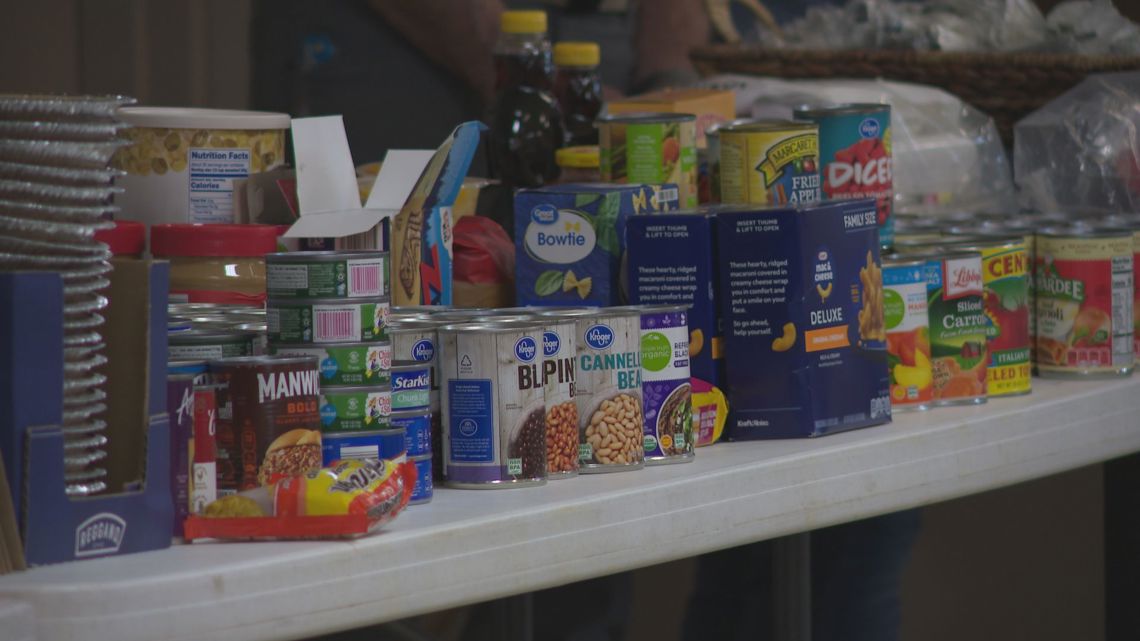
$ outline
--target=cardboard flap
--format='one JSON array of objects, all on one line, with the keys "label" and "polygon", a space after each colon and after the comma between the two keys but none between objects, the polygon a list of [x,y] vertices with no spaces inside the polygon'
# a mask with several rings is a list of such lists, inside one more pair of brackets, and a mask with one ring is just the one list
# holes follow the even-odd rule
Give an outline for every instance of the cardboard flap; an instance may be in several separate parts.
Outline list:
[{"label": "cardboard flap", "polygon": [[398,211],[408,199],[418,180],[436,153],[430,150],[392,150],[387,153],[374,183],[365,207],[369,209],[389,209]]}]

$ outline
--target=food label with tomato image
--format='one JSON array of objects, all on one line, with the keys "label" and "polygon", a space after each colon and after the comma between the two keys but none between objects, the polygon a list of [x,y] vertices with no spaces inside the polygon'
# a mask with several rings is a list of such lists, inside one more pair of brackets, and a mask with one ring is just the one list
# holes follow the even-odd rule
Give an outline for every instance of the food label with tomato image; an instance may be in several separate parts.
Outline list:
[{"label": "food label with tomato image", "polygon": [[696,134],[696,122],[682,120],[668,123],[658,122],[638,124],[612,123],[602,125],[601,132],[600,168],[604,182],[660,185],[668,183],[677,184],[680,207],[691,208],[698,206]]},{"label": "food label with tomato image", "polygon": [[803,115],[819,124],[819,141],[822,166],[822,196],[828,200],[842,200],[874,198],[876,202],[881,246],[887,248],[893,246],[893,224],[892,207],[893,191],[890,116],[890,106],[884,105],[879,109],[869,109],[856,112],[839,110],[831,115],[824,111]]},{"label": "food label with tomato image", "polygon": [[1111,373],[1126,373],[1134,362],[1133,333],[1133,268],[1132,241],[1130,236],[1073,238],[1044,236],[1038,240],[1035,281],[1037,313],[1037,354],[1039,371],[1044,375]]},{"label": "food label with tomato image", "polygon": [[931,402],[933,395],[932,368],[930,354],[927,293],[923,265],[884,265],[883,270],[884,304],[884,319],[886,330],[892,406],[898,408],[921,406]]},{"label": "food label with tomato image", "polygon": [[937,404],[953,404],[974,402],[986,396],[987,367],[986,322],[983,295],[983,285],[980,255],[929,260],[925,265],[934,399]]},{"label": "food label with tomato image", "polygon": [[723,203],[774,205],[811,203],[820,200],[819,152],[819,138],[816,130],[811,126],[788,130],[754,131],[722,131],[720,150],[721,199]]},{"label": "food label with tomato image", "polygon": [[1031,370],[1029,324],[1029,295],[1027,275],[1027,254],[1024,242],[1020,241],[997,247],[982,249],[982,258],[987,340],[990,357],[988,369],[988,396],[1001,396],[1029,393],[1031,386]]}]

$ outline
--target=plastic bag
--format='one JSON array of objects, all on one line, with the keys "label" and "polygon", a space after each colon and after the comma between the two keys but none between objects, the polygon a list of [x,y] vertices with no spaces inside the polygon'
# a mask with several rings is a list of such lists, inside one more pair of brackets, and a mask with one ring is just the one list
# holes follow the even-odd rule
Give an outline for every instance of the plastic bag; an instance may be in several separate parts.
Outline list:
[{"label": "plastic bag", "polygon": [[1094,75],[1018,122],[1014,130],[1014,169],[1022,207],[1038,211],[1070,213],[1076,215],[1140,212],[1140,71]]},{"label": "plastic bag", "polygon": [[335,461],[325,468],[281,480],[273,484],[222,497],[207,505],[201,514],[189,517],[185,522],[184,533],[188,541],[203,538],[272,540],[279,539],[342,538],[368,534],[394,519],[408,504],[416,478],[416,468],[412,462],[369,459]]},{"label": "plastic bag", "polygon": [[955,210],[972,209],[991,211],[1010,210],[1016,206],[1010,166],[1004,148],[992,119],[943,90],[927,86],[881,80],[789,80],[738,75],[723,75],[710,78],[700,84],[737,91],[737,109],[740,114],[763,118],[791,118],[793,107],[807,103],[822,105],[857,102],[884,103],[891,105],[891,137],[895,209],[920,210],[934,215]]},{"label": "plastic bag", "polygon": [[456,307],[508,307],[513,305],[515,263],[514,244],[499,223],[486,217],[471,215],[460,218],[455,224],[453,246],[453,281],[454,303]]}]

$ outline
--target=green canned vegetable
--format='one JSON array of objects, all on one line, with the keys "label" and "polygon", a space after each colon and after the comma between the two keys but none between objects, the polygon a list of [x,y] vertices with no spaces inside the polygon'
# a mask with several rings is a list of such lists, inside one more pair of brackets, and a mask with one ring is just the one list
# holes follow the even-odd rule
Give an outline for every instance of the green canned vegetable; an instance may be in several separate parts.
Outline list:
[{"label": "green canned vegetable", "polygon": [[318,346],[290,345],[273,345],[270,350],[275,354],[291,354],[317,356],[318,360],[322,387],[385,386],[389,385],[392,360],[392,351],[391,344],[387,342],[369,343],[329,344]]},{"label": "green canned vegetable", "polygon": [[328,432],[370,431],[389,428],[392,409],[390,388],[361,388],[322,388],[320,395],[320,418],[322,431]]}]

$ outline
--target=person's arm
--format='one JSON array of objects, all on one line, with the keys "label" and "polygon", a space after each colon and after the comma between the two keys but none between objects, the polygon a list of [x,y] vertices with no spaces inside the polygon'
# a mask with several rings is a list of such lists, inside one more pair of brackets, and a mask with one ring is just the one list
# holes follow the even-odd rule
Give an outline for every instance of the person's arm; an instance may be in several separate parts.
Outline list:
[{"label": "person's arm", "polygon": [[406,38],[430,60],[440,65],[474,89],[486,100],[490,100],[494,90],[494,71],[492,53],[499,31],[499,17],[504,9],[502,0],[369,0],[370,6],[394,28]]},{"label": "person's arm", "polygon": [[697,79],[697,73],[689,57],[691,50],[710,41],[710,21],[702,0],[640,0],[637,4],[636,26],[634,38],[636,60],[635,67],[635,89],[642,91],[669,84],[680,84]]}]

